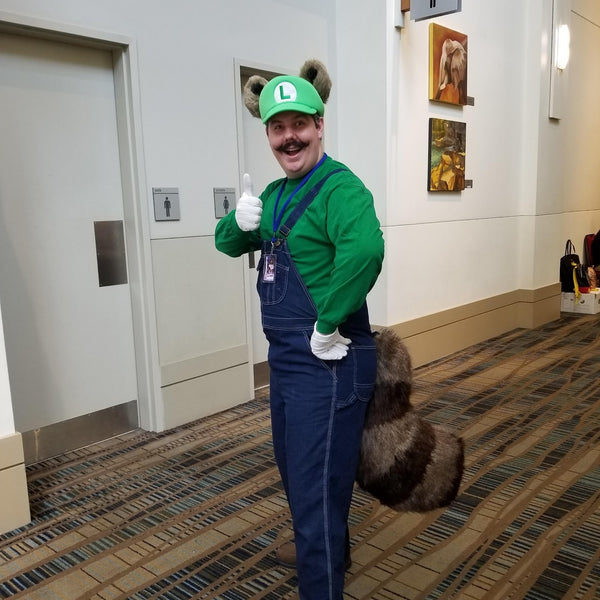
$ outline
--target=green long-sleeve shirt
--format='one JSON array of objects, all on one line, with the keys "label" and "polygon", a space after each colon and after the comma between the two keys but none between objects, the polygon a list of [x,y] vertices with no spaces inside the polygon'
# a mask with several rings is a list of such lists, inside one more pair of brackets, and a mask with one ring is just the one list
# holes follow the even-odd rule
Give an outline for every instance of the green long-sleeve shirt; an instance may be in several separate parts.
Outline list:
[{"label": "green long-sleeve shirt", "polygon": [[[317,308],[318,314],[317,329],[324,334],[331,333],[351,314],[361,307],[380,272],[384,254],[384,243],[379,221],[375,213],[372,195],[355,175],[342,164],[327,157],[289,204],[283,216],[282,223],[308,191],[329,172],[338,168],[347,169],[331,176],[291,231],[287,241],[292,258]],[[264,205],[259,230],[244,233],[237,225],[234,210],[218,223],[215,233],[216,249],[234,257],[261,248],[261,240],[270,240],[273,236],[273,215],[281,179],[268,185],[260,197]],[[279,205],[280,209],[298,183],[299,180],[287,180]]]}]

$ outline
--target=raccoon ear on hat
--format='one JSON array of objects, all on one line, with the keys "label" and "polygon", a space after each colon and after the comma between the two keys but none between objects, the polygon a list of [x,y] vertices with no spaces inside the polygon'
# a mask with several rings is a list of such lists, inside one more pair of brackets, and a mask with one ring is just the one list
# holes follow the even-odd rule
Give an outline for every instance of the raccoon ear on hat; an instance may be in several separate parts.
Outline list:
[{"label": "raccoon ear on hat", "polygon": [[305,62],[300,71],[299,76],[311,83],[315,87],[325,105],[329,97],[332,85],[332,83],[326,68],[323,63],[316,59],[310,59]]},{"label": "raccoon ear on hat", "polygon": [[[305,62],[300,71],[299,76],[310,82],[317,91],[324,104],[327,102],[331,91],[332,83],[326,68],[324,64],[316,59],[310,59]],[[244,104],[252,116],[260,118],[259,99],[261,93],[263,89],[268,82],[264,77],[257,75],[253,75],[248,80],[243,89],[243,94]]]},{"label": "raccoon ear on hat", "polygon": [[243,92],[244,104],[252,116],[260,118],[259,101],[260,94],[265,86],[268,82],[264,77],[257,75],[253,75],[248,80],[244,87]]}]

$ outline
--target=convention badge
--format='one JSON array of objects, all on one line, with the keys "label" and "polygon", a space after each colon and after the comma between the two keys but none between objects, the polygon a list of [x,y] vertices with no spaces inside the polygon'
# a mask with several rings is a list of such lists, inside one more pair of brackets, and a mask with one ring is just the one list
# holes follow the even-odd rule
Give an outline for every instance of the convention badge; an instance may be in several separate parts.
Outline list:
[{"label": "convention badge", "polygon": [[265,283],[274,283],[276,274],[276,265],[277,259],[275,254],[265,254],[264,259],[263,272],[262,281]]}]

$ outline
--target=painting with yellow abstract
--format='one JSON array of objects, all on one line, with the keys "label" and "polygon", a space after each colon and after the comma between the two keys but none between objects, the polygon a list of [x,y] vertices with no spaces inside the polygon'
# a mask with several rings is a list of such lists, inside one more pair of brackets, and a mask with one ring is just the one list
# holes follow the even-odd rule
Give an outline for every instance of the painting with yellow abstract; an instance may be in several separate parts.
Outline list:
[{"label": "painting with yellow abstract", "polygon": [[429,99],[452,104],[463,105],[467,104],[467,61],[468,37],[460,32],[432,23],[429,28],[429,40],[430,44],[429,59]]},{"label": "painting with yellow abstract", "polygon": [[429,118],[429,160],[428,191],[461,191],[465,189],[466,130],[466,123],[438,118]]}]

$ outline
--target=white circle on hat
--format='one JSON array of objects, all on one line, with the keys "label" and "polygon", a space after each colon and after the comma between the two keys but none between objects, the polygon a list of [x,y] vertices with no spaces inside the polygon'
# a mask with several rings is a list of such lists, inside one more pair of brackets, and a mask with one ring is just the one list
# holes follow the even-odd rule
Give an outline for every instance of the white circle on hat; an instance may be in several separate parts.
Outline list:
[{"label": "white circle on hat", "polygon": [[297,95],[297,91],[295,86],[291,82],[287,81],[283,81],[275,87],[274,94],[274,98],[276,103],[288,102],[292,102],[296,100]]}]

